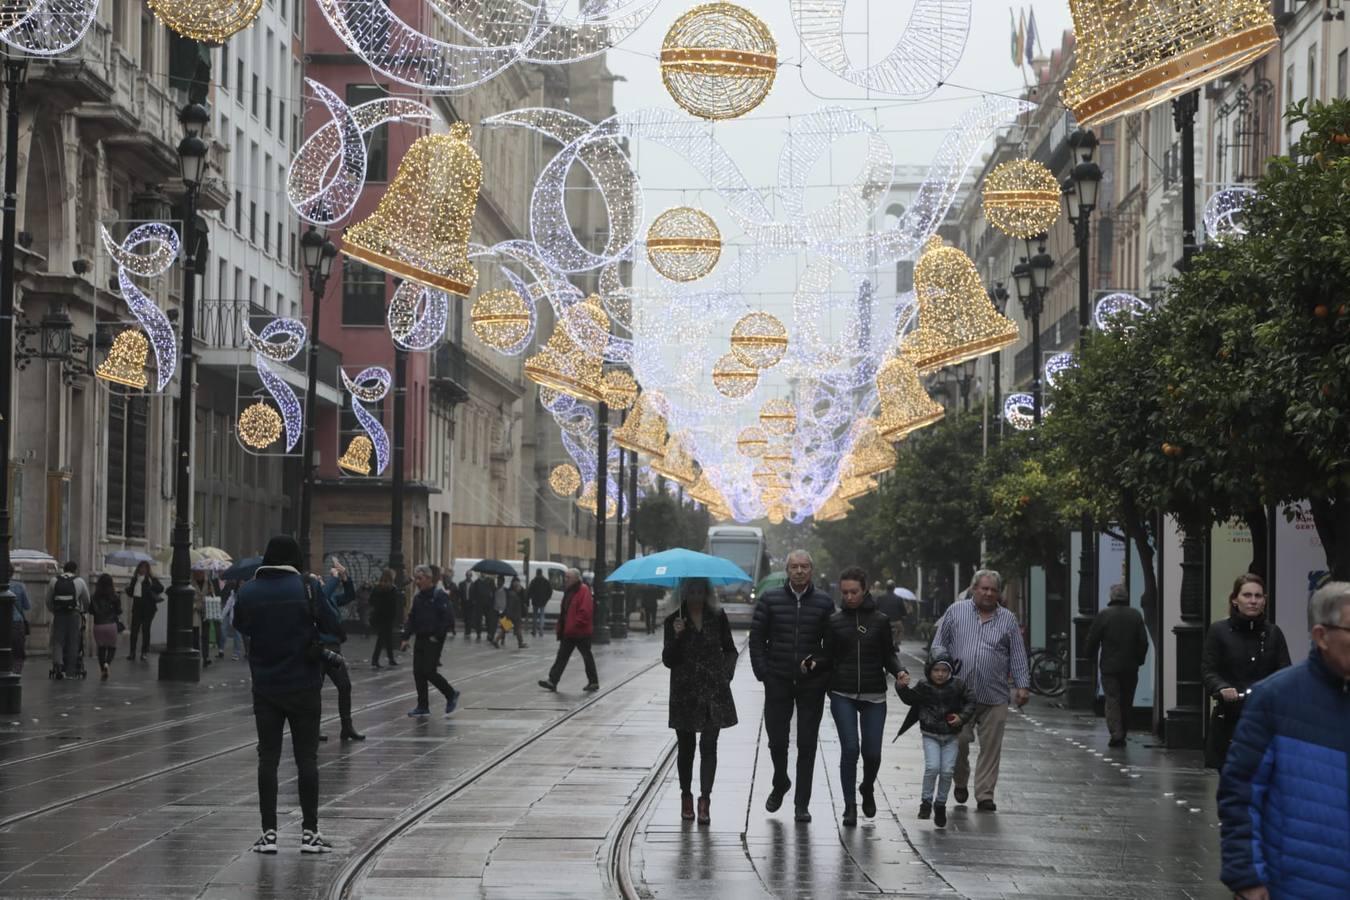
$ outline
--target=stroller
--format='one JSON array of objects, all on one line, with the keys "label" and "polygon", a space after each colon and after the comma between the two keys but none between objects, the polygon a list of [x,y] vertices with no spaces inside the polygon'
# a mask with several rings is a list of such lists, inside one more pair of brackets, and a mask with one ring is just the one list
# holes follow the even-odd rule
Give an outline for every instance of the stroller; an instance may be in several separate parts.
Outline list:
[{"label": "stroller", "polygon": [[[86,614],[82,612],[79,615],[79,652],[76,657],[74,671],[66,671],[63,677],[87,679],[87,671],[84,660],[88,635],[86,628]],[[48,675],[49,679],[56,679],[60,671],[56,661],[58,655],[54,639],[55,635],[53,629],[49,629],[49,652],[51,656],[52,662]]]}]

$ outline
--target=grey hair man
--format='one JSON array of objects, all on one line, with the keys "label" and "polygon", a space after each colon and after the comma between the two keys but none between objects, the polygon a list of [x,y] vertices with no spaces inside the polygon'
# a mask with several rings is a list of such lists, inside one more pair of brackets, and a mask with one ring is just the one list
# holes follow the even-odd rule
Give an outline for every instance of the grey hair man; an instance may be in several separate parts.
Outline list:
[{"label": "grey hair man", "polygon": [[1350,634],[1350,582],[1328,582],[1309,601],[1311,649],[1307,659],[1259,681],[1247,696],[1221,776],[1218,799],[1221,830],[1222,882],[1241,900],[1344,897],[1350,878],[1350,791],[1346,787],[1350,766]]},{"label": "grey hair man", "polygon": [[1110,587],[1108,607],[1095,616],[1087,638],[1086,657],[1096,663],[1100,649],[1099,669],[1105,698],[1105,716],[1110,736],[1109,747],[1123,746],[1126,742],[1129,714],[1133,707],[1139,669],[1147,658],[1149,639],[1142,613],[1130,606],[1128,591],[1122,583]]},{"label": "grey hair man", "polygon": [[[1019,707],[1028,701],[1030,681],[1027,655],[1016,617],[1000,604],[1002,580],[997,571],[982,569],[975,573],[970,586],[971,599],[958,601],[945,612],[938,624],[933,643],[945,647],[957,663],[959,672],[976,700],[975,716],[961,730],[954,776],[954,799],[963,805],[969,797],[970,744],[978,737],[979,753],[975,773],[977,809],[987,812],[997,811],[994,794],[999,772],[1002,744],[1010,700],[1014,699]],[[1015,697],[1010,695],[1008,684],[1010,676],[1016,687]]]}]

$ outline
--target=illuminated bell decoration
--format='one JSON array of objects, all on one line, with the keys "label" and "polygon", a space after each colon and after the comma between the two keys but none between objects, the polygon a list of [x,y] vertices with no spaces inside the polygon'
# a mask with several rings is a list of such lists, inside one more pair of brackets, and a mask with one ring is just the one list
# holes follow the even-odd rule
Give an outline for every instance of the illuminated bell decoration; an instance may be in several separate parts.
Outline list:
[{"label": "illuminated bell decoration", "polygon": [[902,339],[900,349],[910,359],[921,374],[988,354],[1015,343],[1018,337],[1017,325],[996,311],[982,283],[975,265],[965,253],[954,247],[944,246],[941,237],[933,236],[915,268],[915,289],[918,301],[917,327]]},{"label": "illuminated bell decoration", "polygon": [[945,409],[926,393],[914,364],[903,357],[888,359],[878,370],[876,380],[880,404],[878,430],[883,439],[892,442],[899,441],[912,432],[943,419]]},{"label": "illuminated bell decoration", "polygon": [[875,421],[865,420],[860,426],[844,469],[848,476],[863,477],[873,476],[889,470],[896,465],[898,458],[893,446],[879,434]]},{"label": "illuminated bell decoration", "polygon": [[828,522],[841,520],[846,517],[851,510],[849,502],[835,495],[826,500],[814,513],[814,517],[817,522]]},{"label": "illuminated bell decoration", "polygon": [[654,220],[647,233],[646,242],[648,258],[653,268],[664,277],[677,282],[690,282],[703,278],[712,272],[719,260],[722,245],[721,236],[715,221],[706,213],[698,209],[683,206],[665,210]]},{"label": "illuminated bell decoration", "polygon": [[1062,96],[1081,128],[1093,127],[1150,107],[1208,83],[1264,54],[1279,41],[1269,0],[1069,0],[1077,43],[1074,67],[1065,80]]},{"label": "illuminated bell decoration", "polygon": [[210,44],[220,44],[233,35],[246,28],[254,21],[262,6],[262,0],[174,0],[148,0],[148,6],[158,19],[170,29],[183,37]]},{"label": "illuminated bell decoration", "polygon": [[371,439],[365,435],[357,435],[351,440],[346,451],[338,460],[339,467],[354,474],[366,476],[371,474],[371,462],[374,449]]},{"label": "illuminated bell decoration", "polygon": [[149,347],[146,337],[139,329],[126,329],[116,336],[107,358],[97,367],[96,374],[98,378],[139,390],[147,387],[148,379],[145,371]]},{"label": "illuminated bell decoration", "polygon": [[684,486],[687,490],[695,484],[699,475],[695,462],[688,450],[686,440],[681,437],[672,437],[666,447],[663,458],[652,463],[653,471]]},{"label": "illuminated bell decoration", "polygon": [[[576,501],[576,505],[583,510],[597,516],[596,483],[593,479],[587,482],[580,496]],[[617,512],[617,504],[613,496],[607,496],[605,508],[606,519],[611,521],[615,519]]]},{"label": "illuminated bell decoration", "polygon": [[751,458],[756,458],[762,456],[768,447],[768,437],[764,429],[758,426],[748,426],[741,431],[737,438],[737,450],[741,455]]},{"label": "illuminated bell decoration", "polygon": [[482,161],[469,143],[469,127],[463,122],[453,123],[448,134],[428,134],[413,142],[404,156],[393,180],[372,216],[346,229],[343,249],[347,256],[394,275],[436,289],[465,296],[471,293],[478,275],[467,256],[467,246],[482,177]]},{"label": "illuminated bell decoration", "polygon": [[741,317],[734,326],[730,340],[732,352],[746,365],[761,370],[773,367],[783,358],[788,346],[788,336],[785,327],[775,316],[761,312],[754,312]]},{"label": "illuminated bell decoration", "polygon": [[1001,164],[986,178],[982,194],[984,214],[987,221],[1003,233],[1019,239],[1030,238],[1048,231],[1058,219],[1061,208],[1061,188],[1053,173],[1041,163],[1024,159],[1017,159]]},{"label": "illuminated bell decoration", "polygon": [[878,488],[878,483],[870,477],[848,477],[841,479],[838,490],[837,495],[841,500],[850,501]]},{"label": "illuminated bell decoration", "polygon": [[694,7],[677,19],[665,36],[660,55],[660,67],[664,85],[676,103],[693,115],[710,120],[730,119],[749,113],[766,98],[772,88],[778,63],[776,41],[766,25],[746,9],[729,3],[710,3]]},{"label": "illuminated bell decoration", "polygon": [[283,434],[283,421],[280,415],[272,405],[259,401],[245,408],[240,414],[238,421],[238,432],[240,437],[247,446],[257,450],[263,450],[275,443]]},{"label": "illuminated bell decoration", "polygon": [[739,399],[748,395],[758,385],[759,375],[757,370],[748,366],[733,353],[727,353],[718,359],[712,370],[712,378],[714,386],[719,393],[730,399]]},{"label": "illuminated bell decoration", "polygon": [[470,321],[475,335],[486,345],[496,350],[502,350],[518,346],[531,331],[531,317],[528,302],[514,290],[500,289],[483,294],[475,300],[470,313]]},{"label": "illuminated bell decoration", "polygon": [[575,494],[581,485],[581,476],[575,465],[569,464],[562,464],[554,467],[549,476],[549,484],[554,493],[561,497],[569,497]]},{"label": "illuminated bell decoration", "polygon": [[761,425],[769,434],[780,436],[790,434],[796,427],[796,408],[791,401],[779,398],[768,400],[761,409],[759,420]]},{"label": "illuminated bell decoration", "polygon": [[638,395],[638,386],[632,375],[627,372],[619,370],[614,370],[605,374],[601,388],[605,403],[612,410],[629,410],[635,402]]},{"label": "illuminated bell decoration", "polygon": [[565,324],[559,321],[544,348],[525,361],[523,370],[526,377],[538,384],[583,401],[599,403],[603,400],[603,361],[601,357],[587,352],[577,345]]},{"label": "illuminated bell decoration", "polygon": [[666,447],[666,420],[657,405],[654,394],[644,393],[638,397],[634,407],[629,413],[623,425],[613,431],[611,436],[620,447],[633,452],[644,453],[657,459],[664,455]]}]

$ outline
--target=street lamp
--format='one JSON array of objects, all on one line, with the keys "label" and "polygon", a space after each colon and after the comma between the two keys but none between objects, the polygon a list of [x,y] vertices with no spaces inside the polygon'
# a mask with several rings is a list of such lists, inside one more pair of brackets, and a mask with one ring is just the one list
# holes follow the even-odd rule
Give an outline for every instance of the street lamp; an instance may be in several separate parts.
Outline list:
[{"label": "street lamp", "polygon": [[[993,399],[994,412],[999,423],[999,432],[1001,435],[1003,418],[1001,414],[1002,395],[1001,384],[1001,348],[991,355]],[[992,304],[1000,316],[1005,316],[1010,296],[1003,282],[999,281],[987,292]]]},{"label": "street lamp", "polygon": [[1042,380],[1040,362],[1040,319],[1053,261],[1045,250],[1046,233],[1025,239],[1023,244],[1027,254],[1012,272],[1020,304],[1032,330],[1032,373],[1034,422],[1039,426],[1042,416]]},{"label": "street lamp", "polygon": [[596,504],[595,543],[592,588],[594,607],[592,641],[598,644],[610,643],[612,635],[608,619],[608,609],[605,603],[606,551],[606,517],[608,493],[608,447],[609,429],[608,420],[609,406],[603,399],[597,405],[597,433],[595,491]]},{"label": "street lamp", "polygon": [[1092,161],[1096,150],[1099,145],[1099,141],[1092,130],[1079,128],[1067,137],[1067,143],[1074,157],[1075,164],[1080,164]]},{"label": "street lamp", "polygon": [[196,278],[202,263],[197,232],[196,200],[205,169],[207,146],[201,135],[210,117],[204,106],[194,103],[184,107],[178,118],[185,134],[177,147],[184,186],[182,230],[185,253],[185,273],[181,315],[177,451],[174,524],[172,536],[171,586],[168,591],[168,616],[166,650],[159,656],[158,679],[164,681],[199,681],[201,668],[199,652],[192,639],[192,623],[195,592],[191,579],[190,549],[192,540],[193,444],[195,415],[194,352]]},{"label": "street lamp", "polygon": [[322,301],[333,264],[338,252],[336,246],[326,235],[311,224],[301,238],[301,253],[304,266],[309,276],[312,298],[310,322],[305,410],[305,429],[302,445],[301,464],[303,472],[299,515],[298,538],[303,568],[308,571],[310,563],[310,542],[312,507],[316,466],[314,460],[316,401],[317,384],[319,335]]}]

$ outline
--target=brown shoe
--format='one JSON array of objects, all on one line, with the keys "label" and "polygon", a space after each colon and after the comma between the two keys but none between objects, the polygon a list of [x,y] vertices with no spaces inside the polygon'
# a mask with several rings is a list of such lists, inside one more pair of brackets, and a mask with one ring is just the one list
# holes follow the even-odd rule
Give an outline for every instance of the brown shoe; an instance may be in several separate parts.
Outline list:
[{"label": "brown shoe", "polygon": [[683,820],[693,820],[695,817],[693,795],[689,792],[681,792],[681,815]]},{"label": "brown shoe", "polygon": [[698,801],[697,814],[697,820],[699,824],[706,825],[710,823],[710,798],[706,796],[701,796]]}]

